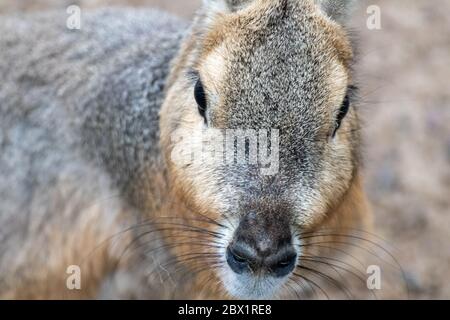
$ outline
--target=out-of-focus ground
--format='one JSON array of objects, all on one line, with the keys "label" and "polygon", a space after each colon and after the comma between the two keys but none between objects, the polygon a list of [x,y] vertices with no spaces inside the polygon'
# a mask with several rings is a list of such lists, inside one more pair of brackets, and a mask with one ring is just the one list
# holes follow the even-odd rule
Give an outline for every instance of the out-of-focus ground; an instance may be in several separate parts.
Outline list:
[{"label": "out-of-focus ground", "polygon": [[[364,132],[366,148],[365,152],[366,162],[365,174],[366,186],[372,205],[376,224],[375,233],[385,239],[396,248],[395,255],[405,271],[411,298],[450,298],[450,284],[448,280],[450,273],[450,20],[448,16],[450,9],[450,1],[446,0],[394,0],[364,1],[353,17],[352,26],[359,38],[359,61],[355,68],[361,91],[363,112],[365,120]],[[190,19],[201,0],[81,0],[77,1],[55,0],[32,1],[26,0],[0,0],[0,13],[40,10],[51,8],[65,9],[69,4],[79,4],[82,9],[114,5],[157,6]],[[366,26],[367,15],[366,10],[371,3],[381,7],[381,30],[369,30]],[[406,298],[392,293],[389,298]]]}]

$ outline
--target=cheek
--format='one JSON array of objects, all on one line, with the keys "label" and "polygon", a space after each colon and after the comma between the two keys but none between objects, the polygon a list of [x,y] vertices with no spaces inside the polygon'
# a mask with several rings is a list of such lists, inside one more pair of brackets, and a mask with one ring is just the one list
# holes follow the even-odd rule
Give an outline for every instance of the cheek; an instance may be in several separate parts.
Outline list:
[{"label": "cheek", "polygon": [[201,135],[196,131],[183,131],[182,135],[173,146],[170,159],[171,163],[171,168],[170,172],[172,179],[172,183],[173,187],[181,191],[184,200],[198,208],[203,212],[226,212],[228,209],[225,187],[221,186],[220,179],[217,175],[217,168],[215,163],[210,163],[203,155],[205,150],[202,148]]},{"label": "cheek", "polygon": [[350,141],[347,134],[343,134],[336,137],[336,141],[330,145],[326,162],[324,168],[325,177],[330,177],[325,182],[331,183],[335,186],[334,190],[347,189],[353,176],[354,168],[354,162],[352,148]]},{"label": "cheek", "polygon": [[329,208],[334,206],[340,202],[346,191],[350,186],[354,170],[351,149],[341,143],[340,145],[329,147],[322,156],[327,161],[323,161],[320,166],[320,171],[310,180],[304,180],[297,182],[289,192],[291,196],[290,199],[294,205],[294,209],[296,213],[296,223],[306,228],[312,228],[320,224],[327,215]]},{"label": "cheek", "polygon": [[223,204],[217,191],[217,187],[214,181],[211,177],[210,170],[202,165],[199,166],[194,162],[189,165],[181,167],[174,168],[173,173],[173,187],[181,190],[184,200],[192,204],[197,208],[201,209],[202,212],[206,212],[210,211],[215,212],[223,212]]},{"label": "cheek", "polygon": [[295,224],[302,227],[302,229],[309,229],[317,224],[325,217],[326,211],[326,206],[323,200],[324,196],[319,189],[312,188],[301,183],[298,183],[295,187],[290,193],[292,195],[290,200],[293,205],[293,209],[295,213]]},{"label": "cheek", "polygon": [[185,126],[172,134],[171,151],[169,159],[175,187],[183,186],[184,192],[190,198],[189,200],[218,212],[236,212],[237,200],[240,194],[233,185],[226,183],[227,172],[224,168],[226,165],[226,158],[224,155],[224,139],[225,135],[223,131],[218,129],[208,128],[202,121],[189,127]]},{"label": "cheek", "polygon": [[318,188],[317,193],[319,194],[325,210],[338,204],[350,186],[353,175],[354,169],[351,149],[347,143],[341,141],[330,147],[328,154],[325,158],[328,161],[324,161],[321,173],[318,178],[317,184]]}]

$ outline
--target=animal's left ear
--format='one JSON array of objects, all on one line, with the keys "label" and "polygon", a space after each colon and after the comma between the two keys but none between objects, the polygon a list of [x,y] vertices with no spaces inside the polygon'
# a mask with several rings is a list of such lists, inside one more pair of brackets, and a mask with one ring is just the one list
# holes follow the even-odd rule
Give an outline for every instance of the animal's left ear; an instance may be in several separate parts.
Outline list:
[{"label": "animal's left ear", "polygon": [[349,19],[353,9],[358,1],[356,0],[315,0],[316,3],[321,9],[325,14],[333,20],[342,25],[345,25]]}]

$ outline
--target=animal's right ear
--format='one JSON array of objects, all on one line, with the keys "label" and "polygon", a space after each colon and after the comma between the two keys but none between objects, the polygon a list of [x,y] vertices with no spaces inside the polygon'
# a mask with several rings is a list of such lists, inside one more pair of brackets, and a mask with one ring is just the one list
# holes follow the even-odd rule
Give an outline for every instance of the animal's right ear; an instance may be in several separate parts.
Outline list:
[{"label": "animal's right ear", "polygon": [[203,0],[204,5],[209,7],[210,8],[214,11],[219,12],[235,12],[239,10],[244,8],[254,0]]}]

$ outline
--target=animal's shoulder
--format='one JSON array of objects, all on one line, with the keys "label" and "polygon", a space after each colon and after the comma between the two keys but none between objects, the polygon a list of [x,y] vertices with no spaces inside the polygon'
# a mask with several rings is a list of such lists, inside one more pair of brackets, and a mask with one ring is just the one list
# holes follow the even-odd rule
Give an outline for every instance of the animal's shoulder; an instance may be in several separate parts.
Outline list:
[{"label": "animal's shoulder", "polygon": [[81,30],[71,30],[66,26],[68,15],[64,10],[51,12],[0,17],[0,75],[2,82],[0,89],[0,167],[0,194],[11,199],[17,196],[16,203],[27,203],[26,195],[52,184],[50,180],[59,178],[65,169],[72,172],[72,167],[99,158],[102,162],[99,171],[111,169],[113,181],[142,165],[142,155],[148,156],[157,153],[157,118],[166,76],[169,71],[171,60],[176,53],[186,24],[182,20],[159,11],[128,9],[106,9],[89,12],[81,11]]},{"label": "animal's shoulder", "polygon": [[[44,13],[7,16],[2,16],[0,20],[0,72],[3,82],[16,91],[24,91],[50,89],[59,96],[69,95],[74,97],[73,90],[81,87],[94,77],[104,74],[118,72],[117,69],[129,66],[137,68],[144,59],[150,67],[158,68],[166,65],[177,51],[181,32],[186,29],[185,22],[161,11],[129,9],[104,9],[90,12],[82,12],[80,16],[80,29],[70,29],[69,16],[65,11],[53,11]],[[152,74],[151,70],[146,70],[148,74]]]}]

